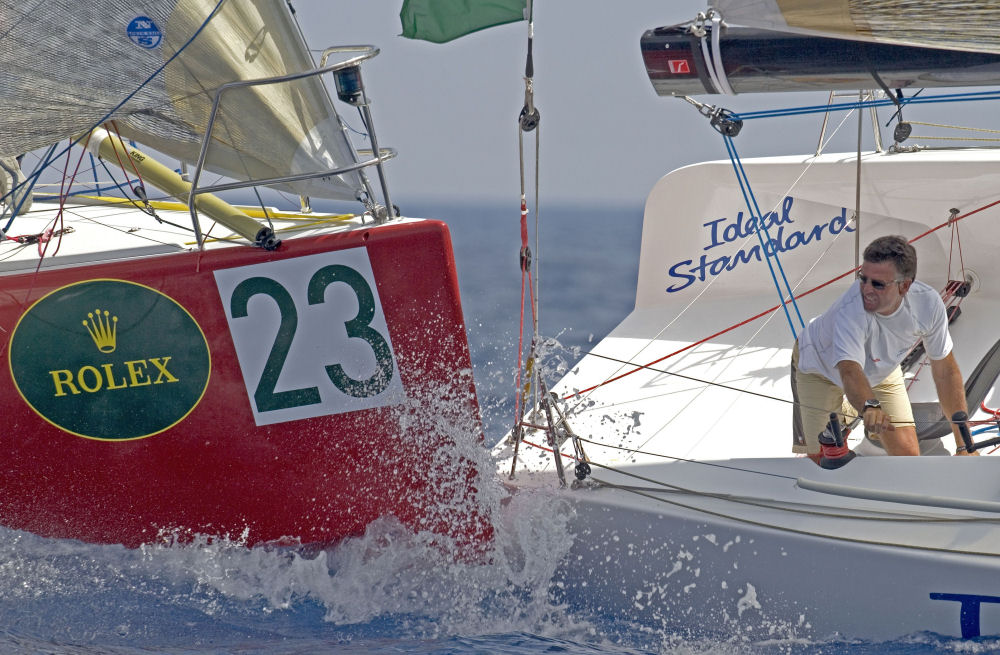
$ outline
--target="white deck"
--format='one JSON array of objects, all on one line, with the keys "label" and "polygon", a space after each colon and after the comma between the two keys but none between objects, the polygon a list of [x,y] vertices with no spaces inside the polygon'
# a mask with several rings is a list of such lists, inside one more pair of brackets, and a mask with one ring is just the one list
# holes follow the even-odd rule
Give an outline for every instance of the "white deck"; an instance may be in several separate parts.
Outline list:
[{"label": "white deck", "polygon": [[[37,235],[48,229],[70,229],[61,238],[54,236],[44,250],[41,266],[47,268],[116,260],[197,250],[194,233],[186,227],[191,226],[191,215],[187,210],[157,209],[156,213],[164,220],[182,227],[159,222],[130,204],[116,204],[94,203],[71,199],[64,207],[61,221],[57,221],[60,206],[55,202],[36,199],[30,211],[18,216],[12,225],[8,236]],[[342,232],[373,224],[371,220],[316,212],[308,214],[282,212],[269,208],[276,233],[281,239],[325,233]],[[0,243],[0,274],[6,274],[32,271],[39,265],[40,249],[37,243],[22,244],[8,239]],[[207,237],[206,248],[218,248],[236,244],[247,245],[247,241],[234,235],[202,214],[200,221]]]}]

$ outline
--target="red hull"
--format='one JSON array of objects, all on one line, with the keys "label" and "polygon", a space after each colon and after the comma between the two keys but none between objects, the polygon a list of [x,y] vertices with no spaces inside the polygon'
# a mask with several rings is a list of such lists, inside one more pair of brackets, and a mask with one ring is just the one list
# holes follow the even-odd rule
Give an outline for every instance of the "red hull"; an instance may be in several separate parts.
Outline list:
[{"label": "red hull", "polygon": [[[245,536],[249,544],[287,539],[323,544],[361,533],[372,520],[391,514],[413,529],[429,529],[466,539],[489,534],[473,502],[475,465],[470,456],[482,435],[449,236],[443,223],[424,221],[287,241],[276,252],[231,248],[1,277],[0,326],[5,331],[7,362],[0,374],[6,405],[0,483],[0,524],[44,535],[134,546],[163,537],[161,533]],[[367,289],[371,291],[373,317],[365,315]],[[347,344],[354,354],[341,358],[337,344]]]}]

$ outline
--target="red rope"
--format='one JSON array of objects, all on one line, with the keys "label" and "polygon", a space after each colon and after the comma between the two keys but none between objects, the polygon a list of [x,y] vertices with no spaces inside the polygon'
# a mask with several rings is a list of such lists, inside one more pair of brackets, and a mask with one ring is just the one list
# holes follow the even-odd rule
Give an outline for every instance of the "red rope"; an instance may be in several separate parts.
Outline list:
[{"label": "red rope", "polygon": [[[112,148],[115,154],[119,166],[125,174],[127,184],[131,189],[131,181],[129,177],[128,171],[125,165],[122,161],[117,148],[112,141]],[[137,177],[139,184],[144,187],[144,184],[140,173],[134,162],[130,157],[126,157]],[[115,121],[111,121],[109,124],[113,129],[120,143],[122,144],[123,148],[127,148],[119,132],[117,125]]]},{"label": "red rope", "polygon": [[520,209],[520,232],[521,236],[520,267],[522,272],[521,285],[519,334],[516,369],[515,421],[520,421],[522,416],[522,374],[523,336],[525,320],[525,288],[527,284],[531,308],[533,323],[534,325],[534,307],[533,282],[530,270],[530,260],[529,237],[527,222],[527,206],[525,198],[522,194]]},{"label": "red rope", "polygon": [[[584,394],[657,364],[672,357],[761,318],[774,312],[781,308],[781,304],[774,306],[751,317],[650,362],[644,365],[637,365],[634,369],[564,397],[565,400]],[[1000,200],[998,200],[948,220],[910,239],[909,243],[913,243],[934,232],[946,226],[1000,204]],[[855,267],[832,279],[808,290],[794,297],[795,300],[806,296],[848,276],[856,272],[860,267]],[[782,304],[786,305],[792,303],[794,299],[789,299]]]},{"label": "red rope", "polygon": [[[20,304],[19,314],[23,314],[30,300],[52,236],[55,231],[55,225],[59,225],[57,246],[52,256],[58,253],[62,237],[65,232],[63,228],[63,214],[65,203],[79,170],[80,164],[86,151],[86,147],[89,140],[89,134],[82,147],[81,155],[67,186],[66,181],[66,173],[70,160],[70,152],[71,148],[67,148],[67,162],[60,185],[60,203],[57,215],[53,220],[51,227],[45,229],[38,237],[39,260],[32,276],[30,285]],[[4,342],[0,347],[0,354],[5,354],[8,344]]]},{"label": "red rope", "polygon": [[[565,399],[588,392],[637,372],[704,343],[716,337],[743,326],[778,310],[782,305],[776,305],[758,314],[697,341],[653,361],[598,384],[584,389],[564,398]],[[827,286],[857,271],[857,267],[840,275],[797,296],[796,299],[801,298]],[[783,304],[787,304],[792,302],[791,298]]]},{"label": "red rope", "polygon": [[[957,311],[961,304],[964,297],[958,297],[958,300],[953,305],[949,305],[956,297],[956,291],[962,286],[959,282],[949,279],[945,288],[940,294],[943,302],[946,307],[946,313],[949,323],[953,320],[951,317],[953,311]],[[910,379],[906,386],[907,391],[918,381],[920,373],[930,361],[928,357],[924,356],[920,360],[919,366]],[[907,356],[920,344],[920,340],[908,351]],[[955,232],[953,229],[953,243]],[[950,279],[950,265],[949,267],[949,277]],[[962,268],[964,272],[964,262]]]},{"label": "red rope", "polygon": [[[39,260],[39,268],[42,260],[46,255],[49,243],[55,230],[58,235],[56,247],[51,256],[55,256],[61,247],[62,236],[65,232],[64,221],[64,208],[70,192],[77,176],[84,156],[87,152],[86,148],[89,142],[89,133],[81,147],[80,155],[67,185],[66,180],[66,170],[64,170],[60,186],[60,200],[59,209],[51,227],[46,229],[39,237],[38,244]],[[70,149],[67,149],[67,169],[68,167]],[[55,229],[58,224],[58,230]]]}]

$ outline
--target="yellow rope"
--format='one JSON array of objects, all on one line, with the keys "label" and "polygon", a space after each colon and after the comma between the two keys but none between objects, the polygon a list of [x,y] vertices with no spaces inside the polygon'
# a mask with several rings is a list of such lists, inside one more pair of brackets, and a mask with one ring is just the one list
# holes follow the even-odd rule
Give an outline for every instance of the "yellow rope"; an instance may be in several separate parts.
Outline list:
[{"label": "yellow rope", "polygon": [[952,137],[940,136],[912,135],[908,138],[916,140],[939,140],[962,141],[993,142],[1000,142],[1000,138],[972,137],[966,137],[956,136]]},{"label": "yellow rope", "polygon": [[959,129],[971,131],[975,131],[992,133],[996,133],[1000,134],[1000,130],[984,128],[967,127],[952,125],[913,121],[906,121],[909,123],[915,125],[922,125],[932,127],[936,127],[948,129]]},{"label": "yellow rope", "polygon": [[[911,124],[944,129],[960,130],[996,134],[1000,134],[1000,130],[993,129],[961,126],[915,121],[907,121]],[[975,137],[967,136],[941,136],[911,135],[910,139],[937,140],[966,141],[991,142],[1000,142],[1000,138]]]},{"label": "yellow rope", "polygon": [[[240,207],[241,210],[249,216],[255,218],[269,218],[292,222],[300,221],[305,222],[306,227],[311,225],[334,221],[346,221],[356,217],[352,214],[340,214],[324,216],[320,218],[313,214],[306,214],[273,210],[265,211],[258,207]],[[81,199],[97,203],[115,205],[134,205],[136,201],[125,198],[80,194],[72,199]],[[189,211],[188,205],[180,202],[154,200],[150,200],[149,205],[154,209],[166,211],[176,211],[185,212]]]}]

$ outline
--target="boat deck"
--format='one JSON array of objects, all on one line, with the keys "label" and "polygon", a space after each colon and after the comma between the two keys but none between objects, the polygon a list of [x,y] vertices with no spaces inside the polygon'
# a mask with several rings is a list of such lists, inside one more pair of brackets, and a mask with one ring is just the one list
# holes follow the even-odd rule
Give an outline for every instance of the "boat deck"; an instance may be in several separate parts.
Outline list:
[{"label": "boat deck", "polygon": [[[178,203],[153,202],[156,218],[141,210],[141,205],[118,199],[75,197],[62,208],[61,218],[58,202],[36,198],[31,210],[18,216],[13,223],[5,241],[0,246],[0,275],[26,272],[38,267],[41,254],[41,268],[53,268],[198,250],[189,211]],[[261,208],[242,208],[266,225],[269,218],[279,239],[311,236],[322,233],[337,234],[373,225],[372,219],[359,216],[323,213],[291,213],[269,208],[265,219]],[[248,242],[205,216],[200,216],[206,236],[205,249],[215,249],[237,244],[246,246]],[[47,229],[54,232],[48,244],[38,242]],[[25,237],[26,244],[11,239]]]}]

